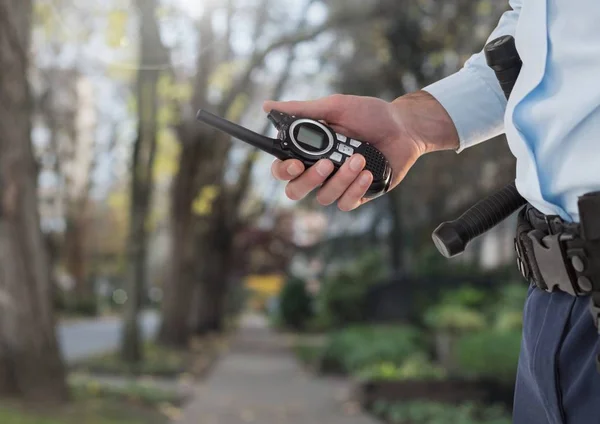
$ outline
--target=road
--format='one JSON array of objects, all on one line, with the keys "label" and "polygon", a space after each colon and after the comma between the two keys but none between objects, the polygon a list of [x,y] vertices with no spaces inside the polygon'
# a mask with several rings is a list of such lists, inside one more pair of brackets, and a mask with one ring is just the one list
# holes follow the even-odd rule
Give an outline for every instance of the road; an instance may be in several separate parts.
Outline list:
[{"label": "road", "polygon": [[[116,318],[107,318],[103,319],[67,323],[60,323],[58,327],[58,338],[64,357],[67,362],[73,362],[94,355],[112,351],[118,348],[120,343],[121,331],[121,321]],[[145,312],[141,318],[141,327],[145,338],[153,337],[157,333],[159,322],[159,314],[152,312]]]}]

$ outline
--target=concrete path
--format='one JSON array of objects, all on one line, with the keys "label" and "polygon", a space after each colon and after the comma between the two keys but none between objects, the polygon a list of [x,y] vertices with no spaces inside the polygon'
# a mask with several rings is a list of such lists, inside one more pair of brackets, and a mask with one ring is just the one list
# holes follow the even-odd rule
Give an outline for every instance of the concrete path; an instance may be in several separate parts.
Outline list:
[{"label": "concrete path", "polygon": [[[122,322],[119,318],[98,318],[100,319],[85,320],[77,322],[71,322],[59,323],[57,330],[59,344],[65,359],[68,362],[76,361],[96,354],[100,354],[112,351],[118,348],[120,342]],[[140,327],[145,338],[149,338],[154,336],[158,328],[160,322],[160,318],[158,314],[154,312],[146,312],[142,314],[140,321]]]},{"label": "concrete path", "polygon": [[216,365],[210,376],[195,389],[194,400],[185,407],[182,419],[173,422],[188,424],[240,424],[245,423],[270,424],[375,424],[377,421],[360,413],[355,405],[348,402],[349,387],[344,381],[328,379],[318,379],[302,370],[287,347],[284,338],[269,331],[263,318],[250,316],[243,319],[240,331],[232,341],[229,351]]}]

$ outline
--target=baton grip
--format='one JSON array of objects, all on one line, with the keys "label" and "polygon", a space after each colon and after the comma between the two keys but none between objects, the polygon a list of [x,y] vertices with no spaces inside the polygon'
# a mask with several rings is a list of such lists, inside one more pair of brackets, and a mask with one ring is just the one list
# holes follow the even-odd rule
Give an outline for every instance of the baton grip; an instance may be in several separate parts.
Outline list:
[{"label": "baton grip", "polygon": [[[526,203],[525,199],[519,194],[514,183],[512,183],[478,202],[457,219],[453,221],[445,222],[438,226],[432,235],[435,246],[444,257],[450,258],[462,253],[473,239],[488,231],[497,225]],[[488,66],[493,69],[505,95],[508,100],[521,70],[522,62],[517,51],[514,38],[508,35],[499,37],[491,41],[485,46],[484,51]]]},{"label": "baton grip", "polygon": [[447,258],[453,257],[463,252],[470,241],[486,232],[508,217],[526,203],[525,199],[519,194],[514,183],[506,186],[475,204],[457,219],[453,221],[445,222],[438,226],[434,232],[432,237],[435,244],[440,253]]}]

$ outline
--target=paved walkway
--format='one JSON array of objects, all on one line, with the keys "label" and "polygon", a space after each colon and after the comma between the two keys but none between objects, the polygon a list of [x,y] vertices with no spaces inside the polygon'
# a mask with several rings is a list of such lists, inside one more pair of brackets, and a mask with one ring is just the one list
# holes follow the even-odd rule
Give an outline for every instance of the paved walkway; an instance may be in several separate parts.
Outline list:
[{"label": "paved walkway", "polygon": [[221,359],[209,377],[196,388],[195,399],[183,409],[183,418],[176,423],[193,424],[322,424],[376,424],[376,421],[360,413],[355,405],[347,402],[349,389],[345,382],[331,379],[317,379],[301,369],[290,351],[286,347],[284,338],[269,331],[264,320],[258,317],[251,316],[243,319],[240,331],[232,341],[229,352]]}]

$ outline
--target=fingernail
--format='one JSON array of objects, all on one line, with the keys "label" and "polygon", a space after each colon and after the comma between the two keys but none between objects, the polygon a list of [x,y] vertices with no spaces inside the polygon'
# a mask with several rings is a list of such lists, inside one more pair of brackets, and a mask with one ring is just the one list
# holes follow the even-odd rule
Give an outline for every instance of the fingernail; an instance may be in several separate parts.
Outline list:
[{"label": "fingernail", "polygon": [[301,167],[297,164],[296,163],[292,163],[287,167],[287,171],[291,176],[295,177],[299,175],[302,171]]},{"label": "fingernail", "polygon": [[370,176],[367,174],[362,174],[359,180],[359,184],[362,186],[368,186],[370,183]]},{"label": "fingernail", "polygon": [[316,166],[317,173],[321,176],[324,177],[328,176],[332,171],[332,166],[329,161],[325,160],[321,160],[323,161],[318,162]]},{"label": "fingernail", "polygon": [[352,157],[350,161],[350,169],[353,171],[360,171],[363,167],[363,161],[362,157],[357,155],[357,156]]}]

